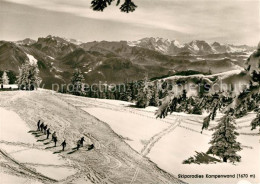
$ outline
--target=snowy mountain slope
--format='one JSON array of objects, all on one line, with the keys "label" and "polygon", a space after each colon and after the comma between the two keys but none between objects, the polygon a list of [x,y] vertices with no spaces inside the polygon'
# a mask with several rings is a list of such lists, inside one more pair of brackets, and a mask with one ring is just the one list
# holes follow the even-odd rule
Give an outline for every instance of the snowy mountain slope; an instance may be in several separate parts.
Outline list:
[{"label": "snowy mountain slope", "polygon": [[73,39],[62,38],[65,40],[71,43],[76,45],[80,45],[84,43],[83,42],[79,40]]},{"label": "snowy mountain slope", "polygon": [[26,54],[28,58],[30,64],[34,65],[37,64],[38,60],[37,62],[37,58],[36,60],[35,57],[29,54]]},{"label": "snowy mountain slope", "polygon": [[128,44],[130,46],[137,46],[145,48],[152,50],[158,51],[164,54],[174,54],[176,51],[177,53],[179,49],[185,47],[178,42],[179,41],[174,40],[172,41],[168,39],[158,38],[159,37],[155,38],[151,37],[152,38],[144,38],[140,40],[136,41],[129,41]]},{"label": "snowy mountain slope", "polygon": [[[0,147],[3,151],[5,160],[0,157],[0,162],[5,164],[7,167],[3,168],[3,164],[0,164],[1,169],[0,173],[4,172],[3,176],[10,175],[28,179],[42,183],[53,183],[57,181],[59,183],[123,183],[129,183],[133,181],[137,183],[160,183],[164,182],[171,183],[183,183],[171,174],[169,174],[160,169],[153,163],[132,149],[124,142],[124,138],[119,136],[105,123],[85,112],[73,102],[77,100],[81,101],[87,98],[60,94],[45,90],[40,90],[31,92],[22,91],[4,92],[0,93],[0,107],[5,109],[1,111],[2,117],[6,117],[4,122],[6,126],[9,126],[7,133],[17,134],[17,139],[11,141],[10,134],[6,135],[7,140],[0,142]],[[37,122],[40,119],[45,122],[51,130],[51,132],[56,131],[58,139],[57,147],[53,147],[53,142],[46,140],[44,134],[35,131]],[[83,148],[75,150],[76,143],[83,135],[86,141]],[[66,138],[67,146],[64,152],[61,151],[60,143]],[[95,147],[93,150],[87,151],[86,144],[94,143]],[[12,112],[12,116],[8,115],[6,109]],[[20,167],[19,170],[13,169],[15,166]],[[10,117],[14,117],[14,113],[17,118],[12,120]],[[30,148],[25,150],[23,147]],[[30,155],[34,156],[31,159]],[[134,174],[138,171],[138,174]]]},{"label": "snowy mountain slope", "polygon": [[[260,163],[260,158],[258,157],[259,151],[259,135],[255,135],[259,130],[250,131],[250,123],[257,114],[253,112],[242,118],[237,119],[237,127],[240,134],[238,138],[242,145],[243,150],[237,154],[242,155],[242,162],[234,164],[228,163],[204,164],[182,164],[182,161],[194,155],[195,151],[202,152],[206,152],[209,146],[209,142],[213,131],[205,130],[201,135],[201,129],[203,120],[206,114],[202,115],[195,115],[180,113],[174,113],[168,116],[164,119],[156,119],[154,115],[156,108],[148,107],[145,109],[135,108],[131,107],[131,103],[113,100],[84,98],[77,99],[68,95],[65,99],[72,104],[79,106],[86,111],[105,122],[116,132],[133,148],[141,154],[147,154],[147,157],[157,164],[161,168],[165,169],[172,174],[183,174],[187,175],[192,174],[213,174],[231,174],[239,172],[242,170],[247,173],[256,172],[260,169],[260,165],[255,163]],[[204,183],[208,184],[213,183],[236,183],[240,181],[240,178],[218,178],[188,178],[184,180],[189,183]],[[212,121],[210,126],[213,128],[224,114],[218,113],[216,117],[216,121]],[[259,179],[259,175],[254,178],[247,179],[252,183],[256,183]],[[149,135],[148,131],[143,130],[145,127],[151,129],[154,135]],[[140,146],[148,148],[146,152],[140,151]],[[220,171],[219,167],[226,168]],[[121,122],[117,119],[123,119]]]},{"label": "snowy mountain slope", "polygon": [[[1,124],[0,145],[0,158],[3,158],[5,162],[9,163],[12,167],[20,167],[16,174],[17,179],[23,180],[24,179],[30,180],[34,183],[42,183],[41,179],[42,180],[46,180],[50,182],[54,180],[61,180],[75,174],[77,172],[67,162],[59,156],[54,154],[50,151],[44,149],[41,143],[36,140],[32,135],[28,134],[29,129],[26,124],[15,112],[6,110],[0,106],[1,119],[0,124]],[[0,174],[1,178],[1,182],[6,183],[15,183],[16,177],[12,177],[15,172],[9,172],[7,167],[3,169],[2,168]],[[3,163],[3,159],[0,162]]]}]

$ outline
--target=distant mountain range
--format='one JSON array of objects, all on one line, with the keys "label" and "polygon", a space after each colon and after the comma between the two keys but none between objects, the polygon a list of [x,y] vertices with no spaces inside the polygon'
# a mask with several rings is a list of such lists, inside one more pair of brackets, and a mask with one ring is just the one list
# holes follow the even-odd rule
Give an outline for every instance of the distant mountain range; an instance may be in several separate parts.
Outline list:
[{"label": "distant mountain range", "polygon": [[241,52],[252,51],[256,49],[256,47],[252,47],[245,45],[241,45],[237,46],[229,44],[221,44],[217,42],[215,42],[212,44],[207,43],[206,41],[200,40],[191,41],[190,43],[180,44],[178,41],[161,38],[156,38],[150,37],[152,38],[144,38],[137,41],[129,41],[128,44],[130,46],[136,46],[149,49],[160,52],[164,54],[171,55],[202,55],[209,54],[228,53]]},{"label": "distant mountain range", "polygon": [[83,43],[73,39],[69,39],[48,35],[50,36],[40,38],[36,41],[29,38],[17,42],[0,41],[0,70],[11,70],[18,74],[20,65],[28,61],[37,64],[40,71],[40,75],[46,88],[51,88],[51,83],[56,83],[60,84],[69,82],[75,68],[81,68],[87,83],[92,83],[101,81],[111,83],[118,83],[122,82],[142,79],[147,73],[150,78],[156,77],[173,75],[176,72],[180,71],[193,70],[204,73],[218,73],[232,70],[243,69],[248,57],[254,48],[245,45],[241,46],[223,45],[216,42],[212,44],[202,41],[193,41],[187,44],[181,44],[176,41],[172,41],[160,38],[146,38],[133,42],[122,41],[116,42],[106,41],[96,42],[98,41]]}]

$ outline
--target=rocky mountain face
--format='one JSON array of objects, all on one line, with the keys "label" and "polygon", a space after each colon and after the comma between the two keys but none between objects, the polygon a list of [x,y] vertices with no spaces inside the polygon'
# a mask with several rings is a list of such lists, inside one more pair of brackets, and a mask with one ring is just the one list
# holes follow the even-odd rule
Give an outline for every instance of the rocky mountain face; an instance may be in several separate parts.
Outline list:
[{"label": "rocky mountain face", "polygon": [[25,38],[27,39],[16,41],[18,42],[14,42],[17,43],[19,45],[30,45],[35,43],[36,41],[32,39],[28,38]]},{"label": "rocky mountain face", "polygon": [[[143,79],[146,74],[151,78],[168,75],[172,75],[176,72],[180,71],[193,70],[203,73],[217,73],[231,70],[244,69],[248,56],[246,52],[224,52],[226,47],[215,42],[211,45],[204,41],[194,41],[184,45],[180,44],[176,41],[172,41],[164,39],[147,38],[134,42],[121,41],[119,42],[110,42],[106,41],[82,43],[72,39],[67,39],[49,35],[46,37],[40,38],[36,41],[29,39],[16,42],[0,41],[0,70],[11,70],[18,75],[20,66],[26,62],[37,63],[40,72],[40,76],[43,80],[44,87],[51,88],[53,84],[60,84],[69,83],[73,72],[75,68],[80,68],[85,78],[87,83],[95,83],[100,81],[111,83],[119,83],[127,81],[138,80]],[[176,56],[172,53],[178,53]]]}]

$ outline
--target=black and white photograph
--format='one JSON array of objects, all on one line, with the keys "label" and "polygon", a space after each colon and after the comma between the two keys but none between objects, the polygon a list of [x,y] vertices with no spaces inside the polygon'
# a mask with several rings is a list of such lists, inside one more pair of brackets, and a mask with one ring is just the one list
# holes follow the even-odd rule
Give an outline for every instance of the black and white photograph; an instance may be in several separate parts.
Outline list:
[{"label": "black and white photograph", "polygon": [[0,184],[234,184],[260,184],[260,0],[0,0]]}]

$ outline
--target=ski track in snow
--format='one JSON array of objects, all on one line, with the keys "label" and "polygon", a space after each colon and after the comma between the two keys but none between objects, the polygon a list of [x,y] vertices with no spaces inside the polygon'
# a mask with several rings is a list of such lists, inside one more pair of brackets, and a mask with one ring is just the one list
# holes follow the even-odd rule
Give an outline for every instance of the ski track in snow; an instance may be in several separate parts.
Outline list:
[{"label": "ski track in snow", "polygon": [[[76,100],[74,98],[72,102],[71,97],[66,97],[66,101],[72,105],[77,108],[81,108],[88,107],[89,105],[102,108],[109,109],[114,111],[118,111],[131,113],[137,115],[151,119],[156,119],[161,122],[170,124],[170,126],[158,133],[151,137],[141,150],[141,154],[144,156],[148,155],[151,150],[156,143],[164,136],[173,131],[177,127],[184,128],[190,131],[196,132],[201,134],[201,130],[195,130],[187,126],[182,125],[182,122],[188,124],[193,124],[188,122],[189,121],[193,121],[197,123],[195,124],[202,126],[202,123],[192,119],[187,119],[181,118],[181,115],[171,115],[167,120],[157,119],[154,114],[153,112],[149,112],[141,109],[131,109],[131,107],[124,107],[104,102],[105,101],[99,101],[99,99],[93,99],[89,98],[85,101],[80,101],[80,99]],[[203,132],[202,134],[208,136],[212,136],[208,134]],[[142,114],[144,112],[151,115],[150,116]],[[81,104],[75,104],[75,101]],[[173,116],[174,118],[171,117]]]},{"label": "ski track in snow", "polygon": [[[151,150],[156,143],[164,136],[171,132],[182,123],[178,120],[174,119],[175,123],[171,122],[172,121],[167,121],[155,118],[153,113],[153,117],[144,115],[143,114],[138,111],[140,110],[125,108],[121,107],[107,103],[103,102],[99,102],[95,99],[94,102],[89,99],[88,100],[83,102],[79,100],[78,102],[82,103],[80,104],[82,105],[77,105],[70,101],[72,99],[70,98],[65,98],[65,102],[78,109],[85,112],[85,113],[87,112],[83,110],[84,107],[88,107],[90,105],[116,111],[121,111],[130,113],[134,114],[151,119],[156,119],[161,122],[170,124],[170,126],[153,136],[143,148],[141,153],[139,153],[143,156],[146,156]],[[110,167],[110,168],[115,169],[120,169],[122,162],[119,160],[114,158],[109,155],[105,155],[100,152],[100,154],[106,158],[107,162],[108,163],[102,163],[105,165],[111,163],[111,159],[112,159],[116,162],[115,166]],[[94,149],[97,151],[97,153],[100,148],[106,148],[107,146],[102,144],[96,139],[92,136],[88,134],[84,134],[86,137],[90,138],[96,147],[98,149]],[[130,183],[131,184],[135,182],[139,172],[139,168],[137,167]],[[167,180],[161,177],[161,182],[165,183],[169,182]],[[102,180],[107,181],[108,177]],[[177,114],[176,117],[180,117]],[[102,120],[97,119],[100,121]],[[111,143],[113,142],[112,140]],[[109,142],[108,145],[110,144]]]},{"label": "ski track in snow", "polygon": [[[0,164],[4,164],[6,168],[8,168],[19,173],[23,173],[23,176],[27,177],[31,179],[39,181],[45,183],[54,183],[58,182],[61,183],[66,182],[64,183],[69,182],[77,178],[83,174],[84,172],[80,166],[76,167],[72,165],[66,165],[48,164],[32,163],[22,162],[15,159],[10,155],[29,150],[34,150],[45,151],[46,153],[46,145],[39,143],[36,144],[28,143],[13,141],[0,140],[0,145],[12,146],[17,147],[19,146],[19,150],[6,152],[4,149],[0,148],[0,155],[8,161],[9,162],[0,162]],[[33,168],[33,167],[37,166],[46,167],[63,168],[72,168],[78,170],[75,174],[68,176],[63,179],[60,180],[54,179],[36,171],[37,169]],[[20,94],[18,95],[13,96],[11,100],[13,101],[18,98],[22,98],[20,97],[24,96]],[[35,137],[39,140],[41,140],[43,136],[45,137],[46,135],[38,132],[39,136]],[[36,104],[41,107],[42,105],[33,101],[29,99],[28,100],[31,104]],[[93,177],[89,177],[92,181],[96,180],[93,173]],[[66,130],[67,126],[63,126],[62,132]],[[16,165],[14,166],[19,168],[17,169],[10,165],[10,163]],[[25,134],[34,132],[35,131],[30,131],[28,132],[22,132]],[[31,136],[32,140],[33,138],[33,133]],[[33,166],[31,169],[30,166]],[[63,118],[64,122],[67,122],[64,120]]]},{"label": "ski track in snow", "polygon": [[155,118],[155,115],[149,116],[142,114],[142,112],[146,112],[152,114],[152,112],[148,112],[143,110],[135,109],[130,109],[130,107],[121,107],[107,103],[103,102],[99,102],[98,100],[92,99],[88,99],[88,101],[83,101],[85,102],[79,101],[82,103],[86,102],[85,103],[85,105],[81,104],[82,105],[76,105],[71,102],[68,102],[72,99],[70,98],[66,98],[66,102],[69,103],[75,107],[81,109],[85,107],[88,107],[89,104],[99,107],[116,111],[121,111],[130,113],[151,119],[156,119],[161,122],[171,124],[167,128],[156,134],[149,139],[142,149],[140,153],[144,156],[148,155],[151,150],[156,143],[164,136],[173,131],[176,127],[180,126],[181,122],[179,114],[174,116],[178,118],[177,119],[169,118],[169,120],[164,120]]},{"label": "ski track in snow", "polygon": [[[45,145],[39,145],[41,144],[33,145],[28,143],[16,142],[9,142],[4,140],[0,140],[0,144],[3,144],[15,146],[22,146],[23,150],[19,150],[9,153],[5,153],[5,151],[0,150],[2,156],[20,167],[24,172],[28,172],[31,178],[42,181],[46,181],[50,183],[56,182],[57,180],[48,177],[31,169],[30,166],[57,167],[57,168],[61,167],[74,168],[78,172],[58,181],[61,183],[66,183],[75,181],[83,176],[93,183],[111,183],[110,179],[105,175],[101,176],[98,172],[87,167],[83,167],[80,160],[74,157],[69,159],[76,162],[71,165],[63,165],[31,163],[21,163],[11,157],[10,154],[21,152],[31,148],[40,150],[44,150]],[[185,115],[172,114],[165,119],[157,119],[159,122],[169,124],[169,126],[151,137],[145,144],[141,150],[140,154],[145,157],[149,154],[155,145],[165,136],[173,132],[178,127],[201,134],[200,130],[202,124],[201,117],[191,119]],[[156,119],[154,114],[153,112],[149,112],[141,109],[137,109],[125,106],[108,103],[100,100],[82,97],[76,98],[73,96],[67,95],[55,94],[56,97],[68,104],[68,108],[75,108],[82,112],[87,113],[82,108],[97,107],[117,111],[130,113],[150,119]],[[99,140],[91,134],[83,130],[83,135],[90,139],[95,146],[94,152],[96,152],[101,157],[105,159],[102,165],[112,169],[120,169],[124,161],[113,155],[117,153],[102,150],[108,149],[112,146],[113,148],[113,141],[103,144],[101,140]],[[60,127],[60,132],[67,132],[71,122],[67,122],[66,117],[59,119],[63,121],[65,126]],[[135,170],[131,183],[135,183],[137,179],[139,171],[137,166]],[[26,99],[31,103],[36,105],[40,108],[46,108],[41,104],[30,99]],[[240,132],[241,135],[258,136],[260,134],[244,132]],[[11,101],[15,101],[16,98],[23,98],[23,93],[12,97]],[[242,125],[237,128],[242,131],[245,128],[249,128],[249,125]],[[169,182],[163,176],[160,180],[165,183]],[[212,136],[205,130],[202,134],[206,136]],[[254,149],[250,146],[246,145],[242,145],[243,148]],[[84,163],[92,162],[86,158]],[[94,118],[98,120],[98,116]],[[96,122],[90,122],[94,124]],[[242,124],[240,121],[238,124]],[[80,152],[84,150],[79,150]]]},{"label": "ski track in snow", "polygon": [[[174,114],[170,116],[178,117],[176,118],[178,119],[170,118],[167,120],[158,120],[164,123],[168,123],[171,125],[170,126],[155,135],[149,139],[147,143],[144,146],[141,152],[140,151],[141,155],[146,156],[150,153],[154,146],[165,136],[174,131],[176,127],[182,128],[196,133],[202,135],[209,137],[208,139],[210,140],[212,135],[211,134],[212,132],[205,130],[201,133],[202,122],[203,120],[203,116],[194,116],[198,118],[193,118],[192,114],[190,117],[184,117],[188,115],[181,116],[183,115],[176,115]],[[66,100],[78,107],[80,108],[89,107],[87,106],[95,107],[99,107],[116,111],[126,112],[141,116],[148,118],[155,119],[154,113],[153,115],[152,112],[148,112],[144,110],[138,109],[133,109],[129,107],[118,106],[104,102],[100,102],[99,100],[93,99],[88,99],[85,101],[81,101],[73,100],[68,97],[67,96]],[[238,130],[241,130],[239,135],[250,136],[259,136],[259,133],[253,133],[243,132],[244,128],[250,128],[250,125],[245,125],[243,126],[237,126]],[[240,146],[244,149],[254,149],[253,147],[248,145],[245,143]],[[219,119],[219,117],[216,117],[216,120],[210,124],[209,129],[214,127]],[[240,119],[237,124],[242,124]],[[137,174],[140,171],[136,170]],[[145,114],[150,114],[148,115],[143,115]],[[133,177],[133,181],[135,180]]]},{"label": "ski track in snow", "polygon": [[[87,138],[91,139],[91,140],[95,146],[96,149],[93,149],[103,155],[107,160],[107,163],[104,164],[108,164],[112,162],[111,160],[114,159],[115,163],[116,162],[115,166],[108,166],[112,169],[115,169],[120,168],[122,164],[121,161],[113,157],[108,154],[109,155],[104,155],[103,153],[98,151],[98,150],[102,148],[106,148],[108,147],[104,145],[94,137],[90,134],[84,134]],[[81,107],[73,105],[73,104],[67,101],[64,102],[71,104],[69,105],[73,106],[81,111],[84,111],[82,112],[86,113],[85,111],[81,109]]]},{"label": "ski track in snow", "polygon": [[11,157],[11,156],[1,149],[0,150],[0,154],[5,158],[16,165],[18,165],[20,169],[21,170],[18,172],[22,172],[21,171],[32,175],[35,178],[53,183],[53,182],[57,182],[57,180],[50,178],[35,171],[34,171],[23,164],[22,164]]},{"label": "ski track in snow", "polygon": [[[100,107],[117,111],[120,109],[120,111],[125,111],[149,118],[155,119],[154,117],[146,116],[142,114],[138,113],[138,111],[136,110],[130,110],[126,108],[122,108],[108,103],[99,102],[97,101],[91,102],[91,100],[86,102],[85,103],[79,100],[69,98],[65,97],[64,99],[64,94],[62,98],[59,94],[56,94],[56,96],[65,102],[79,110],[85,112],[83,113],[88,113],[82,109],[85,107],[87,107],[90,105]],[[111,155],[113,155],[114,154],[105,154],[99,151],[101,149],[106,149],[110,143],[107,145],[102,144],[102,143],[90,134],[83,134],[87,137],[92,141],[95,146],[95,151],[97,152],[104,157],[105,157],[106,161],[106,162],[103,163],[103,165],[107,165],[110,164],[108,167],[112,169],[120,169],[121,165],[122,167],[122,162]],[[139,173],[135,173],[131,181],[131,183],[134,183],[138,174]],[[101,179],[104,182],[109,182],[109,178],[106,177]],[[75,101],[75,100],[81,103],[81,105],[79,105],[72,102]],[[169,123],[172,124],[172,122],[168,122],[163,120],[159,120],[165,123]],[[165,180],[164,183],[165,183],[169,182],[165,179],[161,177],[162,179],[160,180]],[[116,163],[111,166],[111,163],[114,161]],[[101,120],[94,116],[93,117],[102,122]],[[151,148],[153,145],[155,144],[151,144]],[[157,140],[157,141],[161,138],[155,140]],[[113,141],[110,142],[113,143]],[[138,171],[138,166],[137,169]]]},{"label": "ski track in snow", "polygon": [[156,143],[164,136],[171,132],[177,127],[179,126],[181,122],[180,123],[180,119],[177,119],[175,124],[173,124],[157,134],[153,136],[143,148],[141,151],[141,154],[145,156],[148,155],[151,150]]}]

